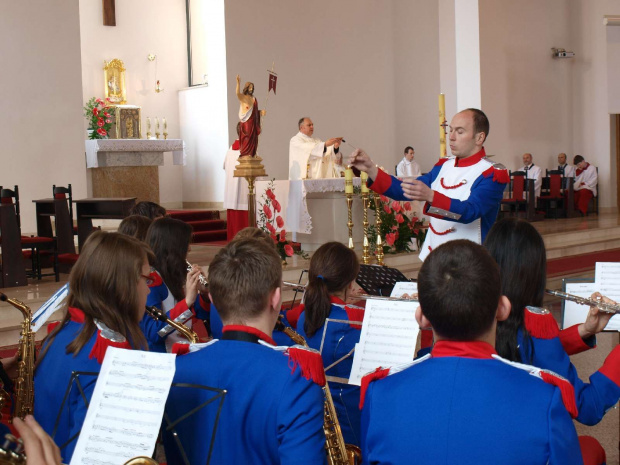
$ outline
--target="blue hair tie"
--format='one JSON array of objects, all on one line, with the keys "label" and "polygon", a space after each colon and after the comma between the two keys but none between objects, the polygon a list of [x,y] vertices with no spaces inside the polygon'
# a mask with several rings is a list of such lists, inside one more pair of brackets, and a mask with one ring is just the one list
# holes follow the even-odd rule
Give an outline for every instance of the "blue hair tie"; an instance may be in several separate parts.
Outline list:
[{"label": "blue hair tie", "polygon": [[317,275],[317,279],[319,279],[323,281],[325,281],[325,279],[322,275],[318,274],[320,275]]}]

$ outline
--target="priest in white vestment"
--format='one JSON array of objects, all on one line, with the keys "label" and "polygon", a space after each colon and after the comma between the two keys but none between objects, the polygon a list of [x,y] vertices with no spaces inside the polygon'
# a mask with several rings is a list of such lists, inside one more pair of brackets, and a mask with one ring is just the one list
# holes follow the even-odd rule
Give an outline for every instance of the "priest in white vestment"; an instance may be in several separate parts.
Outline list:
[{"label": "priest in white vestment", "polygon": [[248,203],[247,199],[248,191],[248,186],[246,178],[234,177],[234,173],[240,153],[240,141],[237,139],[227,152],[224,162],[224,169],[226,173],[225,184],[224,209],[227,209],[227,240],[231,241],[237,232],[249,225],[248,216]]},{"label": "priest in white vestment", "polygon": [[331,138],[324,142],[318,139],[312,137],[314,129],[312,119],[305,117],[299,120],[299,133],[294,136],[290,141],[289,156],[289,180],[335,178],[340,177],[344,169],[342,166],[342,156],[339,152],[339,147],[343,137],[335,138]]}]

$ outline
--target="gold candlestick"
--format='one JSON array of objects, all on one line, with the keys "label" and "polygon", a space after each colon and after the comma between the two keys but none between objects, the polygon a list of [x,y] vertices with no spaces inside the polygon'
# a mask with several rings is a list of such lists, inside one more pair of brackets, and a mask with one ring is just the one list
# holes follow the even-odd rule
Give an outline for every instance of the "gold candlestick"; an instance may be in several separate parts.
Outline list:
[{"label": "gold candlestick", "polygon": [[367,184],[368,174],[365,172],[361,172],[360,176],[361,184],[361,195],[363,203],[363,252],[362,259],[364,264],[370,264],[370,250],[368,238],[368,229],[369,225],[368,218],[369,194],[369,190]]},{"label": "gold candlestick", "polygon": [[159,139],[160,133],[160,126],[159,119],[157,116],[155,119],[155,134],[157,139]]},{"label": "gold candlestick", "polygon": [[234,177],[244,177],[248,183],[248,218],[249,226],[256,227],[256,205],[255,182],[256,177],[263,176],[268,176],[262,164],[262,157],[240,156],[234,172]]},{"label": "gold candlestick", "polygon": [[348,215],[348,223],[347,221],[349,240],[348,246],[350,249],[354,249],[354,246],[352,234],[353,229],[352,212],[352,205],[354,192],[353,187],[353,172],[350,166],[345,171],[345,193],[347,205]]},{"label": "gold candlestick", "polygon": [[150,117],[147,117],[146,120],[147,129],[146,138],[147,140],[150,139],[152,135],[151,130],[151,122]]},{"label": "gold candlestick", "polygon": [[382,208],[379,194],[373,193],[372,195],[374,200],[376,212],[376,229],[377,233],[376,246],[376,252],[377,262],[379,265],[384,266],[383,257],[384,257],[383,248],[383,242],[381,236],[381,226],[382,222],[380,216],[380,209]]},{"label": "gold candlestick", "polygon": [[168,133],[167,130],[167,122],[165,116],[163,119],[163,134],[164,140],[167,140]]}]

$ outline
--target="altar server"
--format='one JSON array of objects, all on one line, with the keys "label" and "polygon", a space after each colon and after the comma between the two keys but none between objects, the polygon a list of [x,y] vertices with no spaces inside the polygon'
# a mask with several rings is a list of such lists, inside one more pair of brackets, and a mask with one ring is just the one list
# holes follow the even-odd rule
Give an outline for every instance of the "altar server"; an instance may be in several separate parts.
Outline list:
[{"label": "altar server", "polygon": [[407,146],[404,151],[404,155],[403,159],[399,162],[396,168],[396,176],[401,178],[404,177],[412,177],[416,178],[421,175],[421,171],[418,163],[414,160],[414,156],[415,152],[413,147]]},{"label": "altar server", "polygon": [[[612,315],[592,308],[585,323],[560,331],[553,315],[542,307],[546,284],[546,255],[544,242],[537,230],[527,221],[514,218],[506,218],[497,222],[487,237],[485,245],[500,267],[502,278],[502,291],[512,302],[512,312],[507,320],[498,324],[496,348],[499,354],[513,361],[531,364],[543,369],[553,370],[570,381],[574,388],[578,413],[577,420],[590,426],[599,422],[607,411],[620,400],[620,346],[616,346],[609,355],[600,369],[590,377],[590,383],[582,382],[568,355],[595,348],[596,344],[595,335],[604,329]],[[593,297],[602,297],[597,293]]]},{"label": "altar server", "polygon": [[[166,312],[168,317],[174,320],[180,317],[186,319],[195,316],[202,320],[208,320],[208,304],[202,300],[199,294],[199,277],[202,270],[195,264],[188,273],[186,259],[188,254],[192,231],[190,225],[179,220],[168,218],[161,218],[152,223],[147,233],[146,242],[152,250],[155,258],[151,269],[149,286],[151,291],[148,297],[147,305],[156,307]],[[158,335],[158,331],[162,329],[167,324],[154,320],[146,315],[140,324],[146,336],[151,350],[162,352],[170,349],[173,343],[184,338],[175,331],[163,336]],[[191,327],[192,321],[188,320],[185,324]]]},{"label": "altar server", "polygon": [[588,163],[581,155],[576,155],[574,158],[574,163],[576,167],[574,186],[574,200],[575,208],[585,216],[587,213],[588,205],[591,199],[597,195],[597,191],[598,173],[596,168]]},{"label": "altar server", "polygon": [[271,333],[280,312],[282,272],[281,261],[275,249],[260,239],[234,240],[219,251],[209,267],[209,287],[210,295],[224,322],[222,340],[189,346],[189,353],[177,357],[174,382],[187,383],[197,388],[172,387],[167,404],[167,413],[170,419],[177,419],[212,398],[214,393],[199,387],[204,386],[224,394],[219,415],[217,402],[207,405],[175,426],[176,436],[165,436],[166,457],[169,464],[182,464],[180,444],[191,464],[206,464],[213,427],[217,424],[210,463],[225,464],[321,464],[325,462],[323,422],[323,393],[321,387],[325,380],[320,354],[312,349],[297,346],[292,348],[275,346]]},{"label": "altar server", "polygon": [[[350,376],[353,357],[352,350],[360,340],[361,326],[346,321],[363,321],[364,308],[344,304],[359,271],[359,263],[355,252],[339,242],[328,242],[320,247],[313,255],[310,263],[304,303],[304,310],[297,323],[298,333],[305,338],[309,346],[321,351],[324,367],[329,367],[338,361],[333,367],[326,371],[326,375],[341,378],[347,380]],[[360,433],[359,386],[330,381],[329,385],[344,439],[347,444],[360,445]],[[341,321],[325,321],[328,319]]]},{"label": "altar server", "polygon": [[[70,275],[66,312],[60,323],[56,325],[44,341],[36,368],[34,380],[34,414],[43,428],[61,448],[63,463],[69,463],[76,444],[74,436],[79,433],[87,410],[86,401],[90,400],[97,376],[83,374],[79,379],[86,396],[85,400],[74,383],[63,408],[61,408],[73,372],[88,372],[99,373],[107,348],[111,346],[129,349],[146,349],[147,345],[139,323],[145,312],[150,268],[149,263],[152,254],[145,244],[133,238],[121,234],[98,231],[89,236]],[[59,421],[55,429],[56,419],[60,412]]]},{"label": "altar server", "polygon": [[441,158],[430,172],[414,180],[408,179],[402,182],[381,170],[363,150],[354,150],[349,159],[349,163],[358,169],[367,172],[369,176],[369,186],[375,191],[397,200],[418,200],[426,202],[423,213],[431,218],[428,233],[419,255],[421,261],[435,248],[443,243],[456,239],[467,239],[480,244],[496,219],[503,193],[509,180],[507,170],[502,165],[489,161],[486,157],[483,145],[489,133],[489,121],[484,113],[477,109],[468,109],[454,115],[450,125],[450,146],[453,157]]},{"label": "altar server", "polygon": [[432,326],[436,342],[431,354],[406,365],[377,370],[362,379],[362,451],[365,464],[391,463],[460,464],[535,464],[566,465],[582,463],[576,431],[566,407],[573,401],[570,383],[553,374],[531,366],[513,363],[498,356],[494,350],[496,323],[505,320],[510,312],[510,301],[502,295],[498,267],[483,247],[470,241],[458,240],[441,245],[428,256],[418,275],[419,306],[415,315],[421,327]]},{"label": "altar server", "polygon": [[341,176],[342,169],[342,155],[339,151],[339,147],[342,141],[342,137],[331,138],[324,142],[319,139],[313,137],[314,128],[312,120],[307,117],[303,117],[298,121],[299,132],[290,140],[289,153],[289,180],[310,179],[336,178]]}]

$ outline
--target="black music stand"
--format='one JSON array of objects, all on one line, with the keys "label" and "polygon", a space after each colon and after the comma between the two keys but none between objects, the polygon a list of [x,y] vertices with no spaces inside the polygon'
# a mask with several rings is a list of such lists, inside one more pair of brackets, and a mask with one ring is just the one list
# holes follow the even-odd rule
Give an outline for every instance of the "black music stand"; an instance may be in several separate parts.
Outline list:
[{"label": "black music stand", "polygon": [[398,269],[377,265],[370,265],[360,264],[360,270],[356,279],[356,282],[367,294],[381,296],[389,296],[392,290],[397,282],[407,282],[412,281],[404,276]]}]

